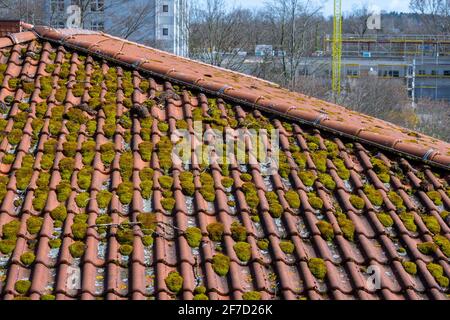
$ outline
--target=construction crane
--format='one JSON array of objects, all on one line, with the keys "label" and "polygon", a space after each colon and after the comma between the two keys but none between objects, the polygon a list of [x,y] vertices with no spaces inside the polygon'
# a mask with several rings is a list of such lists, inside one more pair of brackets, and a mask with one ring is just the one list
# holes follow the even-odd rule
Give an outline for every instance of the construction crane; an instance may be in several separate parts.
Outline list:
[{"label": "construction crane", "polygon": [[332,54],[332,89],[335,101],[340,96],[341,88],[341,75],[342,53],[342,0],[334,0],[334,8],[333,31]]}]

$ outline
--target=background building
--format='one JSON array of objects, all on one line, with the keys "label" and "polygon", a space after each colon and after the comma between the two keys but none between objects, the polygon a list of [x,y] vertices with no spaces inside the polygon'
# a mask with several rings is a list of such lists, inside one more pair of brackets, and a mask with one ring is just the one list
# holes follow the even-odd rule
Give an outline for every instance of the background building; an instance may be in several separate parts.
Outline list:
[{"label": "background building", "polygon": [[165,51],[184,56],[188,56],[188,34],[187,30],[188,12],[187,0],[128,0],[124,1],[112,0],[45,0],[45,16],[48,24],[56,28],[64,28],[75,12],[70,10],[70,5],[76,5],[80,8],[82,28],[97,31],[103,31],[137,42],[146,44]]}]

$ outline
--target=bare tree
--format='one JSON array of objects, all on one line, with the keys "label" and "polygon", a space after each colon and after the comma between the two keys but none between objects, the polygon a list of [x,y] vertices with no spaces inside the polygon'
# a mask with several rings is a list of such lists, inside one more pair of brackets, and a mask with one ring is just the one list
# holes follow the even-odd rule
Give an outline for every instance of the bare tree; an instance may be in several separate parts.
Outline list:
[{"label": "bare tree", "polygon": [[368,30],[367,25],[367,20],[370,15],[369,10],[366,4],[363,4],[360,8],[356,8],[344,17],[344,24],[343,22],[344,33],[348,33],[356,35],[361,37],[365,35]]},{"label": "bare tree", "polygon": [[45,20],[44,4],[44,0],[0,0],[0,18],[5,19],[16,19],[24,21],[29,23],[36,24],[43,24]]},{"label": "bare tree", "polygon": [[190,29],[190,56],[216,66],[224,67],[235,70],[239,70],[241,68],[245,58],[242,54],[246,45],[244,34],[244,30],[245,21],[252,16],[250,11],[237,8],[229,8],[224,0],[206,0],[202,6],[198,2],[194,2],[191,7],[191,17],[192,21]]},{"label": "bare tree", "polygon": [[428,99],[421,99],[417,104],[417,113],[419,118],[419,122],[415,129],[418,131],[437,138],[442,139],[446,141],[450,141],[450,129],[449,125],[450,119],[450,103],[443,101],[435,101]]},{"label": "bare tree", "polygon": [[448,0],[410,0],[410,9],[414,12],[420,15],[420,19],[429,34],[448,34],[450,31],[450,5]]},{"label": "bare tree", "polygon": [[151,26],[150,22],[153,21],[157,11],[162,9],[157,8],[153,2],[147,1],[123,1],[119,4],[116,3],[114,7],[105,8],[110,20],[114,21],[114,23],[104,31],[125,39],[132,37],[134,41],[145,42],[148,38],[148,30]]},{"label": "bare tree", "polygon": [[301,58],[311,54],[315,47],[314,31],[316,30],[317,20],[321,7],[315,5],[313,1],[289,0],[272,0],[266,3],[265,18],[267,19],[268,27],[272,36],[272,43],[276,45],[280,50],[282,70],[283,85],[294,89],[296,85],[298,74],[298,68],[301,62]]}]

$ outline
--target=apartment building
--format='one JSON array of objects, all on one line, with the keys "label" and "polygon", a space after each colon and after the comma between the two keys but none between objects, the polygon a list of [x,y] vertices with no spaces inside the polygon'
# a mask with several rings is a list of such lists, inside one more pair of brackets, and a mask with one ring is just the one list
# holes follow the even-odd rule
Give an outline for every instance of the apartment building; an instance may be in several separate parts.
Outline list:
[{"label": "apartment building", "polygon": [[124,1],[112,0],[46,0],[45,9],[48,24],[56,28],[64,28],[69,24],[74,23],[75,13],[73,5],[79,6],[81,13],[81,28],[97,31],[103,31],[141,43],[172,53],[183,56],[188,56],[188,37],[187,30],[188,8],[187,0],[128,0]]}]

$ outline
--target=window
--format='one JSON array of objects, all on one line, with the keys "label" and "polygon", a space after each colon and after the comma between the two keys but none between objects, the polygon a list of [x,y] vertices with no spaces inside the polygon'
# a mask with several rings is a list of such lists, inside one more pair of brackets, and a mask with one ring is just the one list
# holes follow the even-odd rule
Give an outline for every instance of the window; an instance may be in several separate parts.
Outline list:
[{"label": "window", "polygon": [[55,28],[65,28],[66,26],[64,21],[52,21],[51,24],[52,27]]},{"label": "window", "polygon": [[93,0],[91,3],[91,11],[93,12],[100,11],[100,12],[104,11],[104,0]]},{"label": "window", "polygon": [[356,70],[348,69],[347,72],[347,76],[352,77],[357,77],[359,74],[358,70]]},{"label": "window", "polygon": [[437,75],[437,74],[436,70],[432,70],[431,73],[431,75]]},{"label": "window", "polygon": [[168,13],[169,11],[169,6],[167,5],[163,5],[163,11],[164,13]]},{"label": "window", "polygon": [[418,75],[425,75],[426,74],[425,70],[419,70],[418,73]]},{"label": "window", "polygon": [[396,78],[400,77],[400,72],[397,70],[391,70],[389,71],[385,70],[383,76],[386,77],[392,77]]},{"label": "window", "polygon": [[444,76],[450,76],[450,70],[444,70]]},{"label": "window", "polygon": [[163,28],[162,33],[163,31],[163,36],[168,36],[169,34],[169,29],[167,28]]},{"label": "window", "polygon": [[51,3],[51,11],[53,12],[57,12],[64,11],[65,7],[64,4],[64,0],[52,0]]},{"label": "window", "polygon": [[91,22],[91,30],[96,31],[104,31],[104,24],[103,22],[93,21],[95,22]]}]

